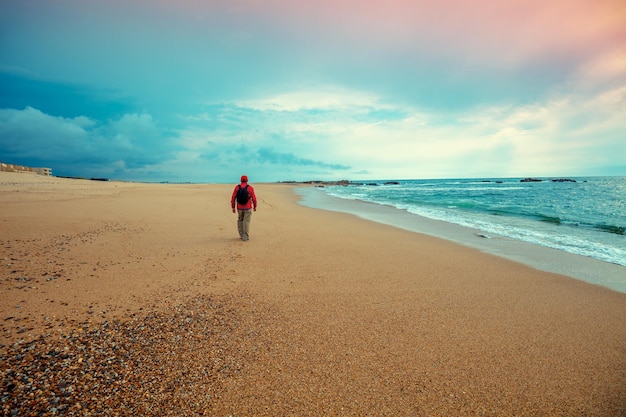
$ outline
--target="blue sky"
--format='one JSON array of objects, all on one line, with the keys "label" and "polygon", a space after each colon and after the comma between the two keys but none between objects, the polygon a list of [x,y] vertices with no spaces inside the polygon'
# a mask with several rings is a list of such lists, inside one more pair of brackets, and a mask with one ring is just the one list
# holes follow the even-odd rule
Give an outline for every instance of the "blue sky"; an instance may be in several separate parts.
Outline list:
[{"label": "blue sky", "polygon": [[626,175],[626,4],[622,0],[400,1],[321,0],[314,2],[278,0],[124,0],[0,0],[0,161],[53,168],[54,174],[145,181],[235,182],[244,172],[252,181],[557,176]]}]

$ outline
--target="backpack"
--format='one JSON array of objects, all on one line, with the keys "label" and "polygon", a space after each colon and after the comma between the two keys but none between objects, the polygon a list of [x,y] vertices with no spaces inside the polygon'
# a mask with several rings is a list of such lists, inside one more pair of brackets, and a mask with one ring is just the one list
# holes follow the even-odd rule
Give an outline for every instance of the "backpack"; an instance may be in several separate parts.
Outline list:
[{"label": "backpack", "polygon": [[239,187],[236,194],[236,200],[238,204],[244,205],[248,203],[249,197],[248,189],[248,185],[244,187],[239,186]]}]

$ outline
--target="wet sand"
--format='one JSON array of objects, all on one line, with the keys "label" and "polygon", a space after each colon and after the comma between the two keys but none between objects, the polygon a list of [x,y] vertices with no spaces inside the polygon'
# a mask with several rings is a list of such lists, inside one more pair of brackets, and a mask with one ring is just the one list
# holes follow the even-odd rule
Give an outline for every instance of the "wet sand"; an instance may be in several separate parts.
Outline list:
[{"label": "wet sand", "polygon": [[292,185],[254,184],[260,204],[252,219],[250,242],[240,241],[229,203],[233,185],[141,184],[48,178],[26,174],[0,173],[0,311],[2,406],[4,414],[125,415],[299,416],[438,415],[621,416],[626,412],[626,295],[561,275],[549,273],[436,238],[363,220],[351,215],[299,206]]},{"label": "wet sand", "polygon": [[602,261],[593,258],[522,241],[468,227],[424,217],[394,207],[355,200],[344,199],[328,195],[324,190],[316,187],[299,187],[295,190],[301,198],[300,203],[309,207],[354,214],[359,217],[403,229],[444,239],[527,265],[540,270],[564,275],[582,280],[589,283],[601,285],[626,294],[626,266]]}]

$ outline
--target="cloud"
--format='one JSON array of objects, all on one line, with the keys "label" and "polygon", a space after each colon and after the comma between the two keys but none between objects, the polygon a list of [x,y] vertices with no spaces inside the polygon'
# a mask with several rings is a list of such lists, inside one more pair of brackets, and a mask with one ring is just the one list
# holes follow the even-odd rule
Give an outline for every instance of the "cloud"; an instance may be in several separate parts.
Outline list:
[{"label": "cloud", "polygon": [[35,108],[28,107],[23,110],[9,109],[0,109],[0,148],[3,149],[2,158],[7,161],[28,165],[59,167],[56,171],[59,175],[89,176],[93,173],[114,173],[122,167],[131,169],[156,163],[169,157],[172,150],[169,138],[155,124],[150,115],[142,114],[127,114],[116,120],[112,120],[104,123],[84,116],[69,118],[48,115]]},{"label": "cloud", "polygon": [[25,158],[40,158],[44,155],[49,155],[50,159],[61,158],[65,155],[71,155],[70,158],[81,159],[85,154],[74,154],[69,151],[77,148],[81,149],[80,143],[86,142],[88,135],[88,129],[93,126],[94,122],[82,116],[74,118],[52,117],[30,106],[23,110],[7,109],[0,110],[0,141],[6,157]]},{"label": "cloud", "polygon": [[273,164],[283,166],[294,166],[299,167],[314,166],[336,170],[347,170],[351,168],[345,165],[337,164],[331,164],[304,158],[297,157],[291,153],[278,152],[271,148],[261,148],[256,151],[260,161],[264,163]]},{"label": "cloud", "polygon": [[600,172],[604,165],[620,172],[614,155],[626,153],[622,138],[626,91],[626,86],[617,82],[615,87],[589,91],[583,74],[609,73],[615,80],[615,71],[581,71],[581,76],[564,81],[570,83],[568,90],[558,88],[545,100],[522,105],[510,103],[442,113],[435,110],[408,106],[404,103],[392,104],[371,92],[328,86],[317,90],[308,88],[251,100],[204,104],[196,114],[179,114],[177,123],[168,125],[148,113],[130,113],[105,121],[84,116],[74,117],[52,116],[29,106],[25,110],[5,109],[0,111],[0,145],[4,151],[3,158],[28,159],[65,169],[72,166],[77,175],[95,175],[139,180],[212,181],[236,177],[241,168],[259,180],[355,178],[362,175],[371,178],[417,178],[592,174]]},{"label": "cloud", "polygon": [[351,110],[337,113],[333,129],[323,125],[324,132],[335,131],[323,147],[339,161],[350,161],[356,172],[366,171],[377,178],[466,177],[545,175],[590,175],[600,172],[602,166],[618,166],[613,155],[626,154],[626,144],[623,140],[623,120],[626,120],[625,87],[617,87],[591,96],[572,87],[567,95],[555,94],[547,100],[525,105],[511,105],[493,106],[446,114],[415,108],[402,107],[396,111],[386,106],[377,112],[375,106],[368,113],[377,117],[362,118],[354,116],[359,112]]},{"label": "cloud", "polygon": [[319,86],[314,89],[304,89],[296,90],[270,97],[265,97],[261,99],[247,101],[243,100],[235,102],[239,107],[264,111],[278,111],[293,112],[306,110],[325,111],[335,111],[361,109],[367,109],[376,106],[380,106],[377,102],[378,98],[372,94],[362,91],[350,90],[345,88],[328,86]]},{"label": "cloud", "polygon": [[152,0],[93,2],[70,0],[47,2],[36,0],[38,13],[33,13],[33,1],[11,3],[0,17],[0,49],[0,158],[57,166],[56,172],[143,180],[216,181],[238,177],[242,169],[258,180],[360,177],[384,178],[598,174],[623,171],[626,69],[623,29],[626,15],[622,0],[575,1],[514,0],[510,1],[391,1],[322,0],[313,3],[276,0],[248,1]]},{"label": "cloud", "polygon": [[28,107],[36,108],[44,113],[68,118],[82,116],[101,118],[117,117],[129,111],[132,105],[132,100],[110,90],[79,84],[75,82],[64,82],[46,79],[42,78],[31,72],[19,67],[0,66],[0,108],[12,108],[16,109]]}]

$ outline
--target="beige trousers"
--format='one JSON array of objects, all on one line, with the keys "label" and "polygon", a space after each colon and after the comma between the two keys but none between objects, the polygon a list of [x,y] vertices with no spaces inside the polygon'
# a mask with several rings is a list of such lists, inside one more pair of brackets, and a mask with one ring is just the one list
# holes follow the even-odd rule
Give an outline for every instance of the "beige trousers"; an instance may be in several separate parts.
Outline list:
[{"label": "beige trousers", "polygon": [[248,210],[238,210],[238,219],[237,223],[238,227],[238,231],[241,239],[247,241],[249,238],[249,233],[250,225],[252,214],[252,210],[250,209]]}]

